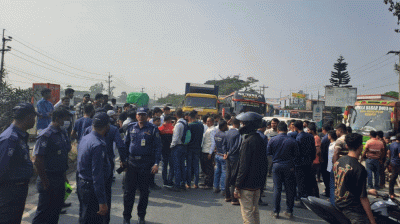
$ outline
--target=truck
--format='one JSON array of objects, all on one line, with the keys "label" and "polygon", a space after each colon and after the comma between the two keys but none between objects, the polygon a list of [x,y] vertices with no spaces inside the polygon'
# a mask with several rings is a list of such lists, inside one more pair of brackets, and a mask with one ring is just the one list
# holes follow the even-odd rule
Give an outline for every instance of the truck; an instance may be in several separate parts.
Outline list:
[{"label": "truck", "polygon": [[208,114],[218,114],[218,95],[219,87],[214,85],[188,83],[186,84],[185,93],[185,97],[182,108],[183,112],[188,112],[196,110],[200,116]]},{"label": "truck", "polygon": [[266,112],[266,106],[267,104],[263,95],[261,94],[246,92],[240,91],[236,91],[227,96],[223,97],[224,98],[220,97],[221,105],[222,103],[222,108],[228,109],[228,111],[226,112],[238,114],[242,112],[246,112],[250,111],[255,112],[261,114],[265,114]]}]

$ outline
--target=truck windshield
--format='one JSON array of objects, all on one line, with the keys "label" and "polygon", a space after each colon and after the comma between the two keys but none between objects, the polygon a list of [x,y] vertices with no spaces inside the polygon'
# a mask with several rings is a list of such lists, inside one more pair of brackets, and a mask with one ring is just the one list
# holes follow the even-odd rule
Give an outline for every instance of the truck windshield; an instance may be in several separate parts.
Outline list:
[{"label": "truck windshield", "polygon": [[264,114],[265,112],[265,105],[263,104],[254,103],[242,102],[236,102],[237,112],[250,112],[248,111],[255,112],[260,114]]},{"label": "truck windshield", "polygon": [[373,130],[376,131],[382,131],[386,132],[392,130],[391,115],[392,107],[385,107],[385,109],[381,109],[384,107],[361,106],[357,106],[354,110],[352,110],[349,117],[350,121],[350,125],[354,131],[359,131],[368,132]]},{"label": "truck windshield", "polygon": [[215,109],[217,108],[217,99],[211,98],[193,97],[187,97],[185,100],[185,106],[202,108]]}]

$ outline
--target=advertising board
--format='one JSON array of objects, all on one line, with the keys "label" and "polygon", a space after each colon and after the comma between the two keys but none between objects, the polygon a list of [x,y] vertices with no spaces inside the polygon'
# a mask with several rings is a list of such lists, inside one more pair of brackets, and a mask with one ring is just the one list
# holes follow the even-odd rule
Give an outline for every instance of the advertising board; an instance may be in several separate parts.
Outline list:
[{"label": "advertising board", "polygon": [[332,107],[344,107],[354,105],[357,99],[357,88],[351,87],[341,87],[325,86],[325,106]]},{"label": "advertising board", "polygon": [[312,118],[316,123],[319,129],[320,128],[322,127],[323,111],[323,104],[316,104],[314,105],[313,106],[313,116]]},{"label": "advertising board", "polygon": [[51,90],[51,99],[49,100],[54,106],[60,99],[60,85],[56,84],[44,83],[33,83],[33,89],[34,95],[32,99],[32,104],[36,107],[37,102],[42,98],[41,94],[41,90],[45,88],[47,88]]}]

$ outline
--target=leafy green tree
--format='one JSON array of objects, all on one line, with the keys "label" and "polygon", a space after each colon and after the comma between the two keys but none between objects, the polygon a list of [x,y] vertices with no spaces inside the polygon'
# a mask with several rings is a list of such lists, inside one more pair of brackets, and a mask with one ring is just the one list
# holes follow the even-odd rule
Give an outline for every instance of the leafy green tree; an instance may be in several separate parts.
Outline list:
[{"label": "leafy green tree", "polygon": [[1,75],[0,90],[0,96],[1,94],[0,102],[0,133],[4,131],[12,122],[13,118],[12,119],[12,114],[13,114],[12,110],[18,103],[25,102],[30,102],[33,96],[33,92],[32,88],[24,89],[18,88],[14,88],[9,84],[4,79],[7,74],[7,71],[4,71]]},{"label": "leafy green tree", "polygon": [[99,93],[103,93],[105,90],[103,83],[97,83],[93,85],[89,88],[91,96],[93,96],[93,99],[95,95]]},{"label": "leafy green tree", "polygon": [[127,94],[124,90],[122,93],[121,91],[121,95],[118,97],[117,101],[120,102],[124,102],[125,103],[127,99]]},{"label": "leafy green tree", "polygon": [[[400,25],[400,4],[399,2],[395,2],[392,0],[384,0],[384,3],[387,5],[389,5],[389,9],[388,10],[393,13],[393,16],[397,17],[398,21],[397,24]],[[399,29],[395,29],[395,32],[400,32]]]},{"label": "leafy green tree", "polygon": [[330,82],[331,82],[333,86],[335,86],[340,87],[340,86],[348,84],[350,81],[350,77],[347,71],[346,72],[347,66],[348,64],[345,62],[343,56],[341,56],[337,59],[337,63],[334,64],[334,69],[337,71],[332,71],[331,76]]},{"label": "leafy green tree", "polygon": [[260,81],[258,80],[253,77],[249,77],[245,80],[244,80],[240,78],[240,73],[239,75],[229,76],[220,80],[209,80],[204,83],[206,84],[215,85],[219,86],[219,95],[228,95],[235,91],[242,90],[250,92],[256,93],[254,85],[256,83]]},{"label": "leafy green tree", "polygon": [[399,97],[399,92],[394,91],[390,91],[383,94],[386,95],[394,97],[398,99]]}]

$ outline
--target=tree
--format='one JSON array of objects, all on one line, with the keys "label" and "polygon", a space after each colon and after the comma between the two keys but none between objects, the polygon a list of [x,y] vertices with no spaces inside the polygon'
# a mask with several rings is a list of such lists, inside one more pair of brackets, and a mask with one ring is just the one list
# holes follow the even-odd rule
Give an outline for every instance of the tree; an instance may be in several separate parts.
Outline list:
[{"label": "tree", "polygon": [[228,95],[235,91],[242,90],[254,93],[257,93],[254,89],[253,85],[259,81],[253,77],[249,77],[245,80],[240,79],[240,75],[241,74],[230,77],[232,76],[228,76],[225,78],[220,79],[222,80],[209,80],[204,83],[206,84],[215,85],[219,86],[219,95]]},{"label": "tree", "polygon": [[168,94],[166,97],[160,98],[157,101],[157,103],[162,104],[171,104],[175,107],[177,108],[182,106],[182,102],[184,101],[185,97],[183,94]]},{"label": "tree", "polygon": [[341,56],[337,59],[337,63],[334,64],[334,69],[337,71],[332,71],[331,76],[330,82],[331,82],[333,86],[341,87],[339,86],[344,85],[345,85],[349,83],[350,81],[350,77],[347,71],[346,72],[347,66],[348,64],[345,62],[343,62],[344,60],[343,56]]},{"label": "tree", "polygon": [[104,93],[102,92],[106,90],[105,89],[103,83],[97,83],[93,85],[89,88],[91,96],[93,96],[93,99],[95,95],[99,93]]},{"label": "tree", "polygon": [[124,91],[125,92],[121,92],[121,94],[118,98],[117,101],[122,102],[124,102],[125,103],[127,99],[127,93]]},{"label": "tree", "polygon": [[0,99],[0,133],[4,131],[12,122],[13,118],[12,119],[13,114],[12,110],[18,103],[25,102],[30,102],[33,96],[33,92],[32,88],[24,89],[17,88],[13,88],[10,84],[6,83],[5,78],[7,71],[3,70],[5,71],[1,74],[0,91],[1,98]]},{"label": "tree", "polygon": [[399,92],[394,91],[390,91],[383,94],[386,95],[394,97],[398,99],[399,97]]},{"label": "tree", "polygon": [[[386,5],[389,4],[389,8],[388,10],[393,13],[393,16],[397,17],[398,21],[397,24],[400,25],[400,4],[399,2],[395,2],[391,0],[384,0],[384,2]],[[399,29],[395,29],[395,32],[399,33]]]}]

